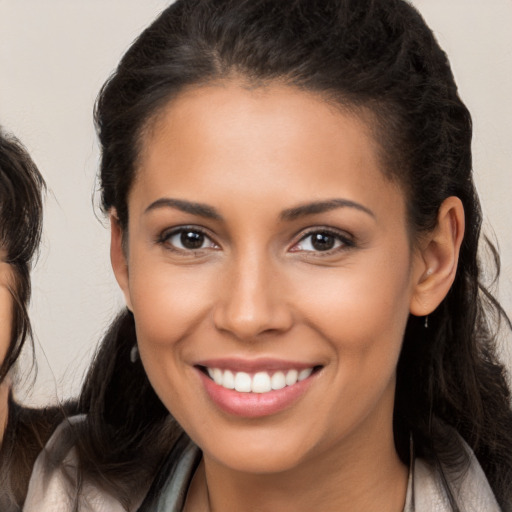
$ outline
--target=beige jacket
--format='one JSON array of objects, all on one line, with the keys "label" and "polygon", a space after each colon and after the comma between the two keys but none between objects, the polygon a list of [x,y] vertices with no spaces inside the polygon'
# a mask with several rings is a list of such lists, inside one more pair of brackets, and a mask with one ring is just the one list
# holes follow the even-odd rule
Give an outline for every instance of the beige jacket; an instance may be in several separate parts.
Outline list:
[{"label": "beige jacket", "polygon": [[[60,426],[50,440],[36,462],[29,486],[24,512],[71,512],[76,498],[73,485],[69,478],[76,470],[76,454],[73,448],[70,423],[80,421],[81,417],[74,417]],[[134,496],[135,510],[144,501],[139,510],[143,512],[181,512],[183,507],[190,482],[200,457],[200,450],[191,442],[185,442],[171,455],[175,469],[166,482],[158,499],[144,500],[144,496]],[[416,459],[411,467],[404,512],[452,512],[446,491],[441,480],[439,473],[421,459]],[[492,491],[480,466],[471,450],[467,447],[470,458],[470,464],[466,472],[456,481],[449,483],[462,512],[501,512]],[[124,508],[115,498],[85,481],[80,498],[80,512],[125,512]],[[52,468],[53,460],[65,460],[58,466]]]}]

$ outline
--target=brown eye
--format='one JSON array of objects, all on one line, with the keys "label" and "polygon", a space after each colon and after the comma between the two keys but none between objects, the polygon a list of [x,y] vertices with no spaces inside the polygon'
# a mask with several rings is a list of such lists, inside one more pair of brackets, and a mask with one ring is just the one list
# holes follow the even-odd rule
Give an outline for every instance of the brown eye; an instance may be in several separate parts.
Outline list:
[{"label": "brown eye", "polygon": [[311,245],[315,250],[320,251],[326,251],[334,248],[336,240],[334,236],[330,234],[326,233],[315,233],[311,235]]},{"label": "brown eye", "polygon": [[349,248],[354,246],[353,240],[339,233],[325,230],[319,230],[317,231],[311,231],[307,234],[295,245],[291,249],[292,252],[306,252],[317,253],[326,252],[339,249]]},{"label": "brown eye", "polygon": [[212,248],[219,248],[205,233],[198,229],[186,228],[178,228],[167,234],[165,234],[160,238],[161,243],[171,247],[171,248],[183,251],[191,251]]},{"label": "brown eye", "polygon": [[198,249],[202,247],[205,239],[205,237],[202,233],[191,231],[183,231],[180,236],[180,241],[182,246],[187,249]]}]

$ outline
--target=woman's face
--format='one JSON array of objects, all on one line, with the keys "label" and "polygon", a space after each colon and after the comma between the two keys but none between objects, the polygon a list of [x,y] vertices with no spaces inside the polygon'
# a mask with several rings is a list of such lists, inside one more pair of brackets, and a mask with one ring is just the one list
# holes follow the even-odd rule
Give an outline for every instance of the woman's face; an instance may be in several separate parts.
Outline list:
[{"label": "woman's face", "polygon": [[359,117],[339,111],[313,95],[282,86],[248,89],[234,83],[190,89],[169,104],[147,133],[135,181],[128,198],[129,223],[124,256],[121,249],[119,229],[114,221],[112,254],[115,272],[135,317],[140,355],[150,380],[159,397],[208,458],[233,469],[261,473],[287,470],[326,454],[336,454],[363,444],[392,442],[392,417],[396,366],[415,285],[424,266],[408,239],[404,198],[401,189],[383,176],[369,128]]}]

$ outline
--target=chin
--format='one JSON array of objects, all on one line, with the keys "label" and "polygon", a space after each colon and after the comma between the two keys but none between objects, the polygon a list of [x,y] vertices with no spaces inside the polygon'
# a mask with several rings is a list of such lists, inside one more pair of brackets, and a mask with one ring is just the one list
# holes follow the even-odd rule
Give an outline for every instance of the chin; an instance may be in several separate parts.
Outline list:
[{"label": "chin", "polygon": [[215,463],[237,472],[255,474],[267,474],[285,472],[298,467],[316,451],[314,440],[309,438],[308,432],[295,432],[296,435],[290,436],[289,428],[281,431],[272,428],[254,429],[239,428],[225,432],[225,435],[220,435],[216,432],[211,432],[209,436],[195,440],[198,445],[203,451],[206,460],[211,458]]},{"label": "chin", "polygon": [[226,453],[218,454],[212,453],[208,455],[220,465],[227,467],[236,472],[262,475],[279,473],[288,471],[300,466],[302,458],[297,449],[294,454],[287,451],[277,450],[275,445],[268,449],[251,449],[244,446],[241,450],[231,450]]}]

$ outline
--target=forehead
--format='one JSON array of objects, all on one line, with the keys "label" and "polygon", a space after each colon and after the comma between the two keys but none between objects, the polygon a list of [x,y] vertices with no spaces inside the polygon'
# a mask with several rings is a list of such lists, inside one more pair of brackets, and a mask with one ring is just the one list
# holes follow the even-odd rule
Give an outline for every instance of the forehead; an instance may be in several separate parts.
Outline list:
[{"label": "forehead", "polygon": [[208,198],[213,191],[225,190],[229,199],[229,191],[235,190],[253,200],[281,203],[286,200],[291,203],[326,198],[335,191],[346,196],[362,195],[372,202],[386,200],[386,195],[393,195],[392,201],[403,200],[401,190],[383,174],[379,156],[380,148],[374,138],[366,116],[334,106],[317,95],[286,86],[276,85],[251,88],[235,83],[222,83],[188,89],[172,100],[155,118],[145,133],[134,188],[148,197],[158,195],[168,186],[171,194],[199,201],[198,195]]},{"label": "forehead", "polygon": [[[350,131],[353,136],[351,141],[373,146],[376,151],[379,147],[372,135],[373,123],[365,109],[344,107],[317,94],[286,85],[275,84],[251,86],[243,82],[220,81],[209,85],[189,87],[173,98],[153,117],[143,138],[142,159],[163,141],[167,144],[171,135],[173,139],[180,135],[182,143],[186,139],[196,145],[209,143],[211,150],[233,148],[245,140],[252,141],[251,148],[263,144],[267,147],[277,147],[283,150],[290,144],[308,139],[312,142],[303,146],[304,151],[342,143]],[[295,152],[301,152],[297,146]]]}]

